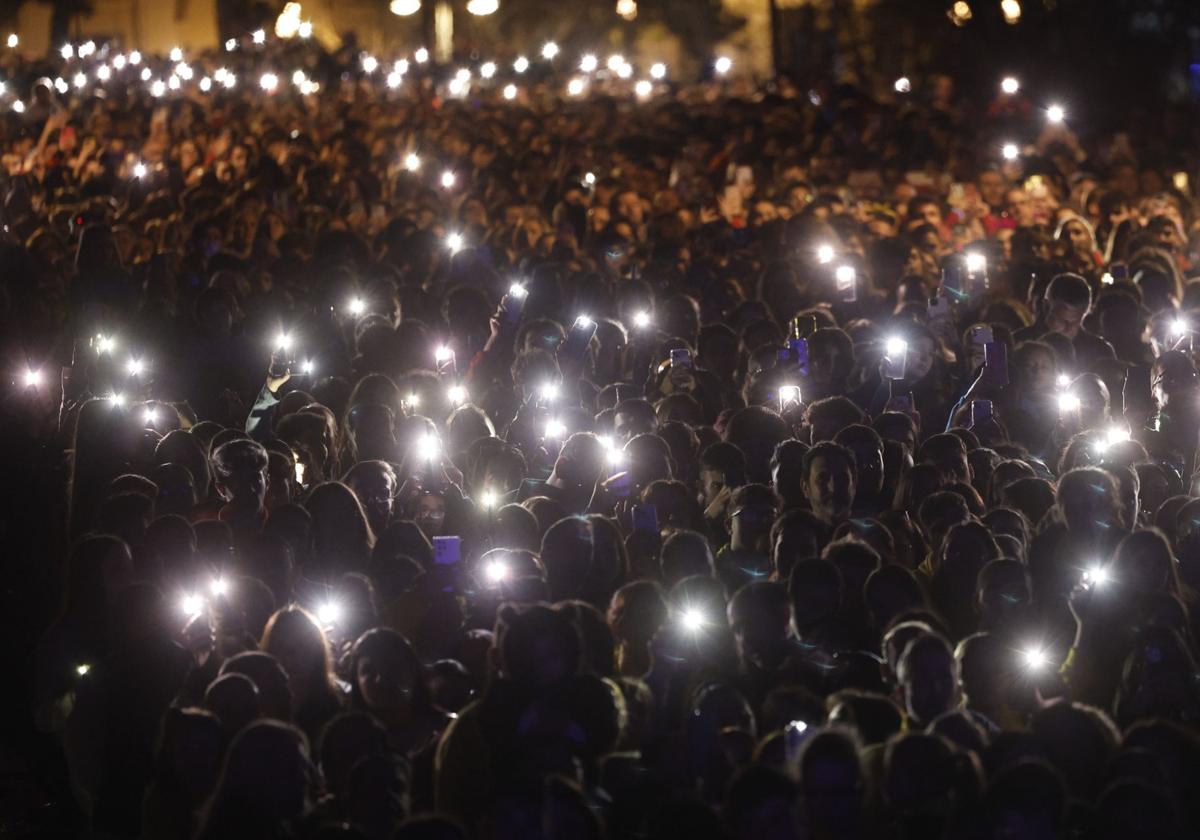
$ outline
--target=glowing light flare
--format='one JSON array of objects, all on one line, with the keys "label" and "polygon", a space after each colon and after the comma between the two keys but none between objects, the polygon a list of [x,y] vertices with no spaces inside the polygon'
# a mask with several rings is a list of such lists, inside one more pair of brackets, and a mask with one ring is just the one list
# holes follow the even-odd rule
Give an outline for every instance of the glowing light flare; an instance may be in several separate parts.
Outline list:
[{"label": "glowing light flare", "polygon": [[515,73],[522,74],[528,70],[530,63],[528,58],[522,55],[515,59],[512,66]]},{"label": "glowing light flare", "polygon": [[895,80],[893,87],[896,92],[902,94],[910,93],[912,88],[910,78],[903,76]]},{"label": "glowing light flare", "polygon": [[495,584],[499,584],[508,578],[510,574],[509,566],[501,560],[492,560],[485,564],[484,572],[485,576],[490,583]]},{"label": "glowing light flare", "polygon": [[547,60],[552,60],[559,54],[560,50],[559,46],[554,42],[548,42],[543,45],[541,52],[542,57]]},{"label": "glowing light flare", "polygon": [[23,380],[25,388],[36,388],[41,385],[43,378],[41,371],[30,369],[24,373]]},{"label": "glowing light flare", "polygon": [[316,612],[318,620],[323,627],[330,627],[338,623],[342,616],[343,611],[340,605],[333,601],[327,601],[319,606]]},{"label": "glowing light flare", "polygon": [[733,66],[733,60],[727,56],[719,56],[714,63],[714,69],[717,74],[721,76],[727,75],[731,70]]},{"label": "glowing light flare", "polygon": [[421,166],[421,160],[418,154],[414,153],[410,153],[405,156],[404,163],[405,169],[410,172],[415,172],[419,170]]},{"label": "glowing light flare", "polygon": [[558,420],[551,420],[546,423],[544,438],[558,440],[564,438],[567,430],[565,424]]},{"label": "glowing light flare", "polygon": [[1004,94],[1009,95],[1014,95],[1020,90],[1020,82],[1014,77],[1009,76],[1003,78],[1001,82],[1001,89]]},{"label": "glowing light flare", "polygon": [[1061,123],[1065,120],[1065,111],[1062,105],[1050,105],[1046,110],[1046,117],[1049,122],[1054,124]]},{"label": "glowing light flare", "polygon": [[422,5],[421,0],[391,0],[389,7],[389,11],[394,15],[407,17],[414,14],[421,10]]},{"label": "glowing light flare", "polygon": [[985,255],[975,251],[967,253],[965,259],[967,271],[971,274],[980,274],[986,270],[987,262]]},{"label": "glowing light flare", "polygon": [[694,607],[685,608],[681,613],[680,618],[680,623],[685,630],[693,633],[698,632],[706,626],[707,622],[705,615],[700,609]]},{"label": "glowing light flare", "polygon": [[184,615],[189,618],[193,618],[197,617],[203,613],[205,606],[204,598],[196,594],[187,594],[182,597],[180,601],[180,608]]},{"label": "glowing light flare", "polygon": [[826,244],[822,244],[817,249],[817,259],[820,264],[829,264],[835,259],[835,250],[832,245]]},{"label": "glowing light flare", "polygon": [[445,170],[440,178],[441,184],[444,189],[449,189],[453,188],[456,182],[456,176],[454,172],[450,170]]},{"label": "glowing light flare", "polygon": [[1025,666],[1032,670],[1041,670],[1049,664],[1050,660],[1049,656],[1043,648],[1037,647],[1029,647],[1021,652],[1021,658]]},{"label": "glowing light flare", "polygon": [[505,100],[514,100],[518,95],[518,89],[516,85],[510,83],[503,88],[502,95]]}]

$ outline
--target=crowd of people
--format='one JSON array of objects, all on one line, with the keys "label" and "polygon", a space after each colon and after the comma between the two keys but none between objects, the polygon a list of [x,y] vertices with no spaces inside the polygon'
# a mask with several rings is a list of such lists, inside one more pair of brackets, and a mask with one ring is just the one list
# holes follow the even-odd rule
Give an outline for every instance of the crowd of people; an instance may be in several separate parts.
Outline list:
[{"label": "crowd of people", "polygon": [[5,53],[0,313],[7,391],[0,420],[10,494],[3,508],[11,764],[25,794],[7,799],[5,819],[29,836],[388,838],[1181,838],[1200,834],[1200,650],[1200,501],[1194,480],[1200,429],[1198,230],[1189,175],[1200,167],[1184,121],[1091,134],[1010,83],[985,107],[965,105],[950,79],[757,91],[733,78],[639,86],[601,67],[582,87],[543,63],[520,76],[411,61],[401,67],[303,42],[240,43],[233,49],[184,57],[123,54],[112,44],[41,58]]}]

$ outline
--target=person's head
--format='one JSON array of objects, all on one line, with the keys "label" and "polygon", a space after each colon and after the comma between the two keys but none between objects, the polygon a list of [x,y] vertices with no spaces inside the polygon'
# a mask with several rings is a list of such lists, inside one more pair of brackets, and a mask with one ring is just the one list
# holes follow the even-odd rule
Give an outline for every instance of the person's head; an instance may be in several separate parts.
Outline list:
[{"label": "person's head", "polygon": [[543,605],[534,605],[520,609],[511,605],[503,605],[497,614],[496,639],[501,674],[521,685],[544,688],[560,683],[578,672],[581,661],[581,645],[578,632],[567,615]]},{"label": "person's head", "polygon": [[222,445],[214,451],[212,458],[213,474],[217,491],[232,508],[243,514],[256,514],[261,512],[268,487],[267,469],[268,465],[268,453],[261,444],[250,440],[234,440]]},{"label": "person's head", "polygon": [[290,684],[295,692],[305,695],[329,687],[332,679],[332,660],[328,641],[316,618],[307,611],[297,606],[291,606],[278,611],[269,619],[260,644],[262,650],[277,659],[287,673]]},{"label": "person's head", "polygon": [[860,757],[860,745],[850,732],[843,728],[828,728],[816,733],[805,743],[800,755],[798,768],[807,816],[823,836],[852,836],[861,830],[867,792],[866,775]]},{"label": "person's head", "polygon": [[1107,715],[1099,709],[1079,703],[1060,701],[1046,706],[1035,713],[1030,721],[1030,730],[1043,745],[1051,762],[1062,774],[1072,795],[1087,800],[1095,796],[1103,779],[1105,768],[1115,752],[1120,739],[1118,731]]},{"label": "person's head", "polygon": [[714,561],[711,548],[707,538],[698,532],[689,530],[676,530],[663,543],[660,559],[664,584],[668,589],[673,588],[680,580],[697,575],[712,575],[714,571]]},{"label": "person's head", "polygon": [[652,405],[644,399],[628,399],[621,402],[615,407],[614,422],[614,435],[618,445],[622,446],[638,435],[655,433],[658,426],[658,417]]},{"label": "person's head", "polygon": [[946,483],[959,482],[969,483],[971,479],[970,466],[965,445],[959,436],[945,433],[932,436],[921,445],[918,460],[922,463],[927,463],[937,467]]},{"label": "person's head", "polygon": [[[1007,836],[1012,830],[1011,826],[1020,826],[1021,836],[1033,840],[1050,840],[1061,836],[1067,811],[1068,797],[1061,775],[1043,760],[1023,759],[996,772],[983,793],[980,818],[986,836],[996,838]],[[1115,836],[1126,837],[1131,835],[1123,833]]]},{"label": "person's head", "polygon": [[899,697],[912,721],[922,725],[928,724],[940,715],[957,707],[960,701],[960,677],[958,664],[948,643],[941,636],[931,633],[919,636],[908,643],[898,661],[896,674],[898,683]]},{"label": "person's head", "polygon": [[1177,574],[1177,563],[1169,542],[1163,534],[1156,529],[1134,531],[1124,538],[1118,545],[1108,570],[1113,579],[1128,593],[1146,594],[1163,593],[1178,594],[1180,590]]},{"label": "person's head", "polygon": [[358,463],[346,474],[344,481],[359,500],[365,512],[372,531],[378,534],[386,529],[393,515],[396,494],[399,488],[394,468],[386,461],[363,461]]},{"label": "person's head", "polygon": [[244,651],[225,661],[221,667],[220,675],[235,674],[244,676],[249,679],[257,690],[259,708],[263,716],[282,721],[291,721],[292,693],[288,674],[278,660],[268,653],[261,651]]},{"label": "person's head", "polygon": [[837,433],[848,426],[866,423],[866,418],[862,411],[851,401],[844,397],[830,397],[813,402],[808,408],[805,419],[811,431],[811,442],[815,444],[825,441],[833,440]]},{"label": "person's head", "polygon": [[605,453],[600,441],[595,435],[589,432],[580,432],[572,435],[563,443],[554,467],[553,478],[568,489],[583,489],[590,490],[601,476],[605,468]]},{"label": "person's head", "polygon": [[1043,319],[1047,329],[1060,334],[1072,340],[1083,327],[1083,321],[1091,306],[1092,298],[1091,288],[1083,277],[1072,274],[1059,274],[1052,279],[1045,291]]},{"label": "person's head", "polygon": [[391,628],[375,628],[364,633],[355,643],[350,655],[351,699],[353,704],[386,721],[402,719],[412,714],[425,712],[430,705],[424,671],[409,641]]},{"label": "person's head", "polygon": [[787,592],[796,629],[803,639],[811,628],[834,619],[841,611],[844,592],[843,579],[835,565],[830,560],[814,558],[798,561],[793,565],[787,580]]},{"label": "person's head", "polygon": [[733,633],[739,656],[744,663],[774,668],[782,654],[791,622],[791,608],[786,587],[780,583],[765,581],[752,581],[739,589],[730,600],[727,610],[730,627]]},{"label": "person's head", "polygon": [[289,725],[271,720],[260,720],[251,724],[236,736],[230,746],[199,835],[206,837],[229,833],[251,832],[268,835],[281,831],[291,821],[299,819],[306,809],[315,772],[309,759],[307,742],[303,733]]},{"label": "person's head", "polygon": [[1120,523],[1118,494],[1116,484],[1111,475],[1103,470],[1092,468],[1077,468],[1066,473],[1059,481],[1056,496],[1056,503],[1066,525],[1072,532],[1099,537],[1112,532]]},{"label": "person's head", "polygon": [[700,478],[702,494],[701,502],[706,508],[714,502],[719,494],[727,488],[730,492],[745,483],[746,468],[745,457],[741,450],[733,444],[722,441],[709,446],[700,453]]},{"label": "person's head", "polygon": [[847,448],[853,453],[855,462],[855,480],[857,497],[869,502],[874,501],[883,487],[884,474],[883,443],[878,433],[869,426],[856,424],[842,429],[834,438],[834,442]]},{"label": "person's head", "polygon": [[761,484],[746,484],[734,491],[728,504],[726,526],[731,536],[731,546],[766,554],[771,526],[775,518],[779,504],[778,497],[769,486]]},{"label": "person's head", "polygon": [[311,517],[315,556],[318,568],[330,572],[338,572],[365,569],[375,539],[359,499],[347,485],[337,482],[326,482],[314,488],[304,504]]},{"label": "person's head", "polygon": [[847,518],[850,514],[856,490],[856,462],[854,454],[850,449],[835,443],[825,442],[814,445],[804,456],[803,472],[805,493],[814,514],[825,524],[832,526]]},{"label": "person's head", "polygon": [[774,521],[770,535],[771,563],[775,573],[779,578],[784,579],[788,577],[793,566],[799,561],[820,556],[821,551],[828,539],[829,531],[828,525],[809,511],[797,508],[785,512]]},{"label": "person's head", "polygon": [[779,414],[762,406],[749,406],[735,412],[729,419],[724,432],[725,441],[734,445],[742,452],[745,458],[747,479],[754,482],[769,483],[771,459],[778,444],[789,436],[788,425]]}]

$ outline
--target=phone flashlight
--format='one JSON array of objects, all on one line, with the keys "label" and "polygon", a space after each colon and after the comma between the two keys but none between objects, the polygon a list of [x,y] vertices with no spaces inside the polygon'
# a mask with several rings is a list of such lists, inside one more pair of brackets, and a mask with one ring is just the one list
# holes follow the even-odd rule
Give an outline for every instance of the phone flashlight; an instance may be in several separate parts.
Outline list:
[{"label": "phone flashlight", "polygon": [[559,397],[559,387],[557,383],[551,382],[546,382],[539,387],[540,398],[546,402],[553,402]]},{"label": "phone flashlight", "polygon": [[276,336],[275,343],[275,348],[282,350],[287,350],[291,348],[292,344],[292,337],[287,332],[281,332]]},{"label": "phone flashlight", "polygon": [[801,401],[801,391],[799,386],[791,385],[780,386],[779,393],[780,407],[782,411],[790,405],[799,405]]},{"label": "phone flashlight", "polygon": [[508,578],[510,573],[509,567],[502,560],[492,560],[485,565],[484,572],[489,582],[495,584],[499,584]]},{"label": "phone flashlight", "polygon": [[295,463],[294,474],[297,485],[303,486],[304,482],[305,466],[303,462],[297,460]]},{"label": "phone flashlight", "polygon": [[818,247],[816,253],[818,262],[821,264],[827,264],[832,262],[835,256],[835,252],[833,246],[828,244],[823,244]]},{"label": "phone flashlight", "polygon": [[835,277],[837,290],[841,296],[843,302],[855,302],[857,296],[856,281],[857,274],[854,266],[843,265],[836,268]]},{"label": "phone flashlight", "polygon": [[974,274],[978,274],[986,270],[987,262],[986,257],[982,254],[975,251],[966,253],[966,266],[969,273]]},{"label": "phone flashlight", "polygon": [[438,438],[431,434],[427,434],[419,438],[416,445],[418,457],[425,461],[431,462],[438,457],[440,450],[440,442]]},{"label": "phone flashlight", "polygon": [[307,360],[301,365],[302,372],[306,375],[311,375],[314,371],[314,364],[312,360]]},{"label": "phone flashlight", "polygon": [[1090,567],[1084,571],[1081,577],[1081,582],[1086,589],[1099,588],[1104,586],[1111,581],[1111,575],[1105,567],[1097,564]]},{"label": "phone flashlight", "polygon": [[36,388],[40,386],[42,382],[42,375],[40,371],[30,369],[25,372],[23,380],[26,388]]},{"label": "phone flashlight", "polygon": [[212,595],[219,597],[225,595],[228,591],[228,583],[223,578],[218,576],[212,579],[210,583],[210,591]]},{"label": "phone flashlight", "polygon": [[700,631],[705,626],[706,622],[703,612],[697,608],[690,607],[683,610],[680,617],[680,622],[684,629],[694,633]]},{"label": "phone flashlight", "polygon": [[467,393],[465,388],[459,384],[448,388],[447,392],[447,396],[450,402],[455,405],[461,405],[467,401]]},{"label": "phone flashlight", "polygon": [[1069,374],[1062,373],[1057,376],[1056,383],[1059,388],[1067,388],[1071,383],[1072,380]]},{"label": "phone flashlight", "polygon": [[350,300],[347,306],[347,311],[354,316],[360,316],[366,311],[366,304],[360,297],[355,297]]},{"label": "phone flashlight", "polygon": [[415,172],[419,170],[421,166],[421,160],[418,154],[414,153],[409,153],[404,160],[405,169],[410,172]]},{"label": "phone flashlight", "polygon": [[111,352],[116,348],[116,340],[110,336],[98,335],[94,344],[99,355]]},{"label": "phone flashlight", "polygon": [[339,604],[333,601],[327,601],[318,607],[317,612],[317,618],[321,625],[327,627],[334,625],[338,622],[342,614],[342,610]]},{"label": "phone flashlight", "polygon": [[409,408],[417,408],[420,404],[420,398],[418,394],[414,392],[411,392],[404,401],[404,405]]},{"label": "phone flashlight", "polygon": [[1039,670],[1045,667],[1049,662],[1049,657],[1045,650],[1039,647],[1028,647],[1021,654],[1024,665],[1031,670]]},{"label": "phone flashlight", "polygon": [[446,170],[441,177],[441,185],[446,189],[450,189],[455,185],[456,177],[453,171]]},{"label": "phone flashlight", "polygon": [[443,345],[436,348],[435,353],[435,360],[439,365],[454,358],[454,352],[448,347]]},{"label": "phone flashlight", "polygon": [[123,394],[114,392],[109,395],[106,399],[115,407],[123,407],[125,404],[125,398]]},{"label": "phone flashlight", "polygon": [[528,290],[520,284],[514,283],[509,287],[508,294],[515,298],[522,299],[527,296]]},{"label": "phone flashlight", "polygon": [[490,490],[486,490],[481,493],[480,500],[483,507],[488,510],[491,510],[495,508],[498,501],[498,494],[494,491]]},{"label": "phone flashlight", "polygon": [[633,319],[634,326],[640,329],[645,329],[651,325],[652,320],[650,314],[644,311],[640,311],[634,314]]},{"label": "phone flashlight", "polygon": [[1126,441],[1131,440],[1131,433],[1126,429],[1117,426],[1113,426],[1108,429],[1105,436],[1105,441],[1109,446]]},{"label": "phone flashlight", "polygon": [[1080,401],[1078,397],[1073,394],[1068,393],[1060,396],[1058,402],[1058,406],[1061,414],[1067,414],[1079,410],[1080,406]]},{"label": "phone flashlight", "polygon": [[464,243],[464,239],[461,233],[453,232],[446,236],[446,247],[452,254],[462,250]]},{"label": "phone flashlight", "polygon": [[590,328],[593,324],[593,320],[588,315],[581,315],[576,318],[575,323],[576,326],[582,329]]},{"label": "phone flashlight", "polygon": [[204,602],[203,598],[195,594],[189,594],[182,597],[180,605],[182,611],[188,618],[194,618],[200,615],[204,609]]},{"label": "phone flashlight", "polygon": [[145,364],[143,360],[134,358],[132,358],[127,362],[126,369],[131,376],[138,376],[145,370]]},{"label": "phone flashlight", "polygon": [[158,419],[158,415],[156,410],[152,408],[147,408],[143,415],[143,421],[146,426],[152,426],[156,424]]},{"label": "phone flashlight", "polygon": [[550,439],[562,439],[566,433],[566,427],[560,420],[549,420],[545,427],[545,438]]},{"label": "phone flashlight", "polygon": [[1188,331],[1188,327],[1187,323],[1184,319],[1180,318],[1174,320],[1171,325],[1171,332],[1174,337],[1183,337]]},{"label": "phone flashlight", "polygon": [[76,674],[80,677],[84,677],[90,672],[91,668],[90,664],[82,663],[77,665],[75,669]]}]

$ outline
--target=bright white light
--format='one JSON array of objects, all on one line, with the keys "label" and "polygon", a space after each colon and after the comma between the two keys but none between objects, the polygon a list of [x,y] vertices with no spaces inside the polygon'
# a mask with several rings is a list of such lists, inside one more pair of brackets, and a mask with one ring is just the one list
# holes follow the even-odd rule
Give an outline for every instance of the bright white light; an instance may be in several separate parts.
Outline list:
[{"label": "bright white light", "polygon": [[205,604],[203,598],[196,594],[189,594],[182,597],[180,604],[181,610],[184,614],[190,618],[198,616],[203,612]]},{"label": "bright white light", "polygon": [[228,590],[228,583],[222,577],[215,577],[210,583],[210,592],[215,596],[220,596],[225,595]]},{"label": "bright white light", "polygon": [[394,89],[400,86],[403,78],[401,74],[395,71],[391,71],[386,78],[386,84],[389,89]]},{"label": "bright white light", "polygon": [[450,360],[454,355],[452,350],[448,346],[442,345],[435,348],[435,361],[439,364]]},{"label": "bright white light", "polygon": [[112,405],[116,407],[122,407],[125,405],[126,399],[122,393],[112,392],[107,398]]},{"label": "bright white light", "polygon": [[233,38],[229,38],[225,43],[225,51],[230,52],[235,51],[237,47],[237,40]]},{"label": "bright white light", "polygon": [[986,268],[987,263],[986,258],[982,253],[972,251],[966,254],[966,266],[969,273],[976,274],[983,272]]},{"label": "bright white light", "polygon": [[639,80],[635,86],[635,94],[641,98],[647,98],[653,93],[653,84],[648,80]]},{"label": "bright white light", "polygon": [[685,630],[692,632],[697,632],[705,626],[706,620],[702,611],[696,608],[689,607],[683,610],[680,617],[680,621]]},{"label": "bright white light", "polygon": [[214,77],[217,82],[223,82],[229,74],[228,68],[223,67],[219,67],[214,73]]},{"label": "bright white light", "polygon": [[1171,325],[1172,336],[1179,337],[1185,336],[1188,331],[1188,324],[1184,319],[1178,318],[1173,321]]},{"label": "bright white light", "polygon": [[173,75],[168,78],[167,86],[172,90],[179,90],[182,84],[180,79],[177,75]]},{"label": "bright white light", "polygon": [[508,578],[510,571],[507,564],[499,560],[492,560],[487,563],[484,570],[486,576],[489,582],[495,584],[499,583]]},{"label": "bright white light", "polygon": [[96,46],[94,41],[90,40],[80,46],[78,53],[79,57],[84,58],[96,52]]},{"label": "bright white light", "polygon": [[510,83],[503,88],[503,98],[507,100],[512,100],[516,98],[518,94],[518,89],[516,85]]},{"label": "bright white light", "polygon": [[1049,122],[1054,123],[1061,123],[1065,118],[1065,112],[1062,106],[1058,105],[1052,105],[1046,110],[1046,115]]},{"label": "bright white light", "polygon": [[587,172],[584,177],[585,183],[589,186],[594,186],[597,179],[595,173],[591,172]]},{"label": "bright white light", "polygon": [[650,74],[653,79],[660,80],[666,77],[667,71],[667,65],[662,62],[655,62],[650,68]]},{"label": "bright white light", "polygon": [[1042,648],[1032,647],[1022,651],[1022,656],[1025,666],[1034,670],[1039,670],[1044,667],[1049,663],[1049,659],[1048,655]]},{"label": "bright white light", "polygon": [[140,179],[144,178],[148,173],[148,167],[143,163],[140,162],[135,164],[132,171],[135,178]]},{"label": "bright white light", "polygon": [[1060,412],[1066,414],[1078,410],[1080,406],[1080,401],[1077,396],[1068,393],[1060,396],[1058,402]]},{"label": "bright white light", "polygon": [[407,59],[398,59],[393,66],[393,71],[402,76],[408,72],[410,66]]},{"label": "bright white light", "polygon": [[107,65],[101,65],[96,71],[96,76],[99,81],[104,82],[108,81],[111,77],[111,68]]},{"label": "bright white light", "polygon": [[306,375],[310,375],[314,372],[315,366],[313,360],[306,360],[302,365],[302,372]]},{"label": "bright white light", "polygon": [[154,80],[150,87],[151,95],[157,98],[165,95],[166,89],[166,84],[161,80]]},{"label": "bright white light", "polygon": [[1007,24],[1014,25],[1018,23],[1022,13],[1022,9],[1019,0],[1002,0],[1000,5],[1002,13]]},{"label": "bright white light", "polygon": [[1107,430],[1105,438],[1106,442],[1111,445],[1131,440],[1131,434],[1128,429],[1118,426],[1112,426]]},{"label": "bright white light", "polygon": [[495,75],[497,68],[495,63],[489,61],[481,65],[480,70],[480,74],[482,78],[489,79]]},{"label": "bright white light", "polygon": [[566,426],[561,421],[555,420],[551,420],[547,422],[545,429],[545,437],[549,439],[560,439],[564,437],[566,433]]},{"label": "bright white light", "polygon": [[518,74],[523,74],[528,68],[530,63],[527,57],[522,55],[515,60],[513,64],[513,70]]},{"label": "bright white light", "polygon": [[303,84],[307,79],[306,75],[302,69],[298,69],[293,72],[291,79],[294,85],[299,86]]},{"label": "bright white light", "polygon": [[127,60],[124,54],[118,54],[113,59],[112,63],[114,68],[118,70],[121,70],[125,67]]},{"label": "bright white light", "polygon": [[896,359],[907,353],[907,342],[899,338],[893,337],[886,340],[885,351],[889,358]]},{"label": "bright white light", "polygon": [[15,100],[12,105],[12,110],[19,114],[24,113],[25,109],[24,103],[20,100]]},{"label": "bright white light", "polygon": [[1069,386],[1072,380],[1069,374],[1062,373],[1057,376],[1056,383],[1059,388],[1064,388]]},{"label": "bright white light", "polygon": [[447,394],[448,400],[455,405],[460,405],[466,402],[468,398],[466,390],[463,386],[459,385],[448,387]]},{"label": "bright white light", "polygon": [[42,375],[40,371],[29,369],[24,375],[24,385],[28,388],[34,388],[40,386],[42,379]]},{"label": "bright white light", "polygon": [[276,336],[275,343],[275,348],[287,351],[292,345],[293,340],[291,335],[285,332],[281,332]]},{"label": "bright white light", "polygon": [[539,390],[541,398],[547,402],[554,402],[559,397],[559,384],[552,382],[546,382],[541,385]]},{"label": "bright white light", "polygon": [[484,16],[492,14],[498,10],[499,6],[499,0],[469,0],[466,7],[468,13],[478,16]]},{"label": "bright white light", "polygon": [[362,60],[362,67],[365,73],[369,75],[374,73],[378,67],[378,61],[373,55],[367,55]]},{"label": "bright white light", "polygon": [[65,60],[70,60],[74,55],[74,49],[72,45],[68,43],[63,45],[60,50],[61,57]]},{"label": "bright white light", "polygon": [[781,401],[787,403],[791,402],[795,403],[799,403],[801,398],[801,392],[799,386],[790,385],[780,386],[779,394]]},{"label": "bright white light", "polygon": [[1020,153],[1019,148],[1015,143],[1005,143],[1002,148],[1002,155],[1005,160],[1013,161],[1017,159]]},{"label": "bright white light", "polygon": [[76,88],[81,88],[85,87],[88,81],[87,74],[80,72],[73,77],[73,83]]},{"label": "bright white light", "polygon": [[842,265],[837,268],[835,274],[835,278],[839,284],[849,284],[854,282],[856,278],[856,271],[854,267],[846,265]]},{"label": "bright white light", "polygon": [[432,434],[426,434],[419,439],[417,443],[417,453],[420,458],[425,461],[433,461],[440,455],[440,442],[439,438]]},{"label": "bright white light", "polygon": [[817,249],[817,259],[820,264],[827,264],[832,262],[835,257],[835,251],[832,245],[826,244],[822,244]]},{"label": "bright white light", "polygon": [[158,420],[158,414],[156,410],[152,408],[147,408],[143,414],[143,423],[147,426],[154,426]]},{"label": "bright white light", "polygon": [[300,38],[307,39],[311,37],[313,32],[313,25],[311,21],[302,21],[297,28],[297,33]]},{"label": "bright white light", "polygon": [[253,43],[260,45],[265,43],[266,37],[266,32],[262,29],[258,29],[253,32],[252,37]]},{"label": "bright white light", "polygon": [[142,55],[140,51],[134,50],[129,55],[128,60],[131,65],[136,66],[140,64],[142,60]]},{"label": "bright white light", "polygon": [[1002,92],[1008,95],[1012,95],[1018,92],[1020,88],[1019,81],[1014,77],[1009,76],[1002,79],[1001,86]]},{"label": "bright white light", "polygon": [[131,376],[138,376],[145,370],[145,364],[143,360],[134,358],[131,358],[127,363],[126,369]]},{"label": "bright white light", "polygon": [[461,233],[453,232],[446,236],[446,248],[452,253],[456,253],[462,249],[464,245],[464,239]]},{"label": "bright white light", "polygon": [[547,42],[542,49],[541,54],[544,59],[551,60],[557,56],[560,50],[559,46],[553,42]]},{"label": "bright white light", "polygon": [[1104,567],[1097,564],[1090,567],[1082,574],[1082,582],[1086,588],[1098,587],[1102,587],[1111,581],[1111,576],[1108,570]]},{"label": "bright white light", "polygon": [[498,499],[498,494],[490,490],[484,490],[480,497],[481,503],[485,509],[491,510],[496,506]]},{"label": "bright white light", "polygon": [[583,93],[585,86],[584,80],[577,78],[573,78],[569,83],[567,87],[567,93],[572,96],[578,96]]},{"label": "bright white light", "polygon": [[457,77],[449,81],[447,88],[450,95],[455,96],[464,96],[469,88],[469,83],[461,78]]},{"label": "bright white light", "polygon": [[419,11],[422,5],[421,0],[391,0],[389,10],[394,14],[398,16],[409,16]]},{"label": "bright white light", "polygon": [[582,72],[587,73],[594,72],[598,66],[598,58],[593,54],[587,54],[582,57],[579,68]]},{"label": "bright white light", "polygon": [[96,346],[98,354],[102,354],[113,351],[116,345],[116,341],[114,338],[101,335],[97,337]]},{"label": "bright white light", "polygon": [[523,299],[528,294],[528,290],[522,285],[514,283],[510,287],[508,291],[508,295],[519,299]]},{"label": "bright white light", "polygon": [[733,63],[732,59],[727,56],[719,56],[714,63],[714,69],[718,75],[725,75],[732,69]]},{"label": "bright white light", "polygon": [[633,319],[634,326],[640,329],[644,329],[650,326],[652,322],[651,316],[646,311],[639,311],[634,314]]},{"label": "bright white light", "polygon": [[327,601],[319,606],[317,610],[317,616],[318,620],[322,626],[327,627],[331,626],[337,623],[341,617],[342,611],[340,605],[332,601]]},{"label": "bright white light", "polygon": [[452,188],[456,182],[456,176],[454,172],[450,170],[443,171],[441,178],[441,184],[443,188],[448,189]]},{"label": "bright white light", "polygon": [[467,68],[459,68],[455,74],[455,78],[461,82],[466,82],[470,80],[472,76],[471,71]]},{"label": "bright white light", "polygon": [[269,93],[274,92],[278,86],[278,77],[273,73],[265,73],[260,78],[260,82],[259,83],[262,90]]},{"label": "bright white light", "polygon": [[10,48],[16,48],[19,44],[19,37],[14,33],[8,35],[7,40],[7,46]]},{"label": "bright white light", "polygon": [[414,60],[419,64],[425,64],[429,59],[429,50],[421,46],[414,54]]},{"label": "bright white light", "polygon": [[420,404],[420,396],[414,392],[409,394],[407,398],[403,401],[405,405],[410,408],[417,408]]},{"label": "bright white light", "polygon": [[349,313],[355,316],[362,315],[366,309],[366,304],[361,298],[356,297],[351,299],[347,305],[347,309]]},{"label": "bright white light", "polygon": [[[78,676],[82,677],[87,675],[91,671],[91,666],[85,663],[77,666],[75,670]],[[10,41],[14,36],[10,36]]]},{"label": "bright white light", "polygon": [[1102,285],[1112,285],[1115,283],[1115,279],[1110,272],[1105,272],[1102,276],[1101,281]]},{"label": "bright white light", "polygon": [[404,163],[405,169],[411,172],[415,172],[419,170],[421,166],[420,156],[415,153],[410,153],[405,156]]},{"label": "bright white light", "polygon": [[233,89],[237,83],[237,76],[233,73],[227,73],[222,82],[224,87],[227,89]]},{"label": "bright white light", "polygon": [[54,80],[54,88],[60,93],[65,94],[69,90],[69,86],[63,78],[59,77]]},{"label": "bright white light", "polygon": [[174,62],[180,62],[183,58],[183,50],[177,46],[172,48],[169,54],[169,59]]},{"label": "bright white light", "polygon": [[894,81],[894,87],[895,91],[902,94],[908,94],[911,90],[911,83],[908,77],[900,77]]}]

